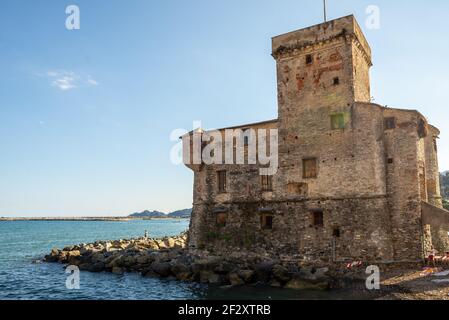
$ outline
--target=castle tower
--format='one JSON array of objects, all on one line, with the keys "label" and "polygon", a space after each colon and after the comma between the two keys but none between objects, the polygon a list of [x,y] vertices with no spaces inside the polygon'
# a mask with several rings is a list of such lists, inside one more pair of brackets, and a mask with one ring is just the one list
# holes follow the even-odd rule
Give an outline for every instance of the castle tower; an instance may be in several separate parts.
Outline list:
[{"label": "castle tower", "polygon": [[[342,18],[278,36],[272,39],[273,55],[277,64],[279,151],[280,174],[277,183],[279,194],[285,193],[285,186],[294,192],[303,193],[306,197],[329,196],[348,196],[361,193],[371,194],[375,192],[381,194],[385,193],[385,185],[379,177],[382,173],[382,163],[372,158],[372,152],[380,152],[380,146],[373,143],[371,151],[364,140],[357,137],[352,109],[355,103],[370,103],[370,91],[369,70],[371,66],[371,50],[354,16],[350,15]],[[351,185],[347,182],[352,178],[356,181],[365,170],[356,164],[363,160],[371,169],[364,186]],[[366,116],[374,136],[379,124]],[[324,179],[325,176],[334,176],[332,184],[338,186],[334,191]]]},{"label": "castle tower", "polygon": [[272,41],[273,56],[276,60],[277,65],[279,104],[279,115],[281,120],[290,116],[296,116],[300,108],[305,111],[312,110],[317,107],[334,105],[345,106],[354,102],[370,102],[370,93],[369,70],[371,66],[371,49],[353,15],[274,37]]}]

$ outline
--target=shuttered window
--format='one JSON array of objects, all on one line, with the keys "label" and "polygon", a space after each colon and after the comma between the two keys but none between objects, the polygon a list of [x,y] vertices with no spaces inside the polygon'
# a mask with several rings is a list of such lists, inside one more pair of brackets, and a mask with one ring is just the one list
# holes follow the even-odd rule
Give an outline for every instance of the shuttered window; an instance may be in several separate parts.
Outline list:
[{"label": "shuttered window", "polygon": [[309,159],[303,159],[303,178],[307,179],[310,178],[316,178],[317,176],[317,159],[315,158],[311,158]]}]

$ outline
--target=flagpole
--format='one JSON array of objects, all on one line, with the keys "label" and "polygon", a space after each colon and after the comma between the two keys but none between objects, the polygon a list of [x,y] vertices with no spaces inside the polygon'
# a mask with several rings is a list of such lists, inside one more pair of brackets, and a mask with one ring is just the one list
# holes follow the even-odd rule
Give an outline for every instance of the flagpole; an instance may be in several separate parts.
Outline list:
[{"label": "flagpole", "polygon": [[326,0],[323,0],[324,8],[324,22],[327,22],[327,18],[326,5]]}]

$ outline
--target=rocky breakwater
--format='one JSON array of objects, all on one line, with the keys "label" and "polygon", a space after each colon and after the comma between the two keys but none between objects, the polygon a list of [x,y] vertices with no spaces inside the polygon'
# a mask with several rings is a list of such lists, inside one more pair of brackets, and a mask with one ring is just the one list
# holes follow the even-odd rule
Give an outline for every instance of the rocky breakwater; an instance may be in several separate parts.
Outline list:
[{"label": "rocky breakwater", "polygon": [[108,241],[98,241],[94,243],[77,245],[66,247],[61,250],[56,248],[52,249],[51,253],[45,256],[45,262],[58,262],[69,265],[76,265],[82,270],[93,272],[101,272],[106,271],[118,274],[126,272],[137,272],[148,273],[153,265],[157,269],[157,264],[163,261],[170,261],[181,256],[185,255],[185,247],[187,238],[187,234],[182,234],[175,237],[167,237],[160,239],[143,238]]},{"label": "rocky breakwater", "polygon": [[186,249],[187,233],[174,237],[168,237],[160,239],[149,239],[143,238],[127,240],[104,241],[67,247],[61,250],[53,249],[50,254],[45,257],[45,262],[57,262],[69,265],[76,265],[82,270],[93,272],[111,272],[117,274],[121,274],[125,272],[138,272],[147,277],[159,277],[182,281],[189,281],[205,283],[218,286],[263,285],[293,289],[327,289],[340,286],[332,275],[333,271],[328,268],[300,267],[291,263],[282,263],[282,259],[256,254],[236,252],[225,257],[216,256],[206,251],[190,251]]}]

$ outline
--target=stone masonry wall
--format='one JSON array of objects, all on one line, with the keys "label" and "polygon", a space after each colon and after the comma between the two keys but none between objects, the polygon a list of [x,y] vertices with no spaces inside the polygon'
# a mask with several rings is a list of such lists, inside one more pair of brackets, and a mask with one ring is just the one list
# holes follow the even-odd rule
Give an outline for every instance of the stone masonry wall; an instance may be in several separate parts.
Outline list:
[{"label": "stone masonry wall", "polygon": [[396,260],[408,260],[419,259],[424,256],[423,239],[423,232],[421,222],[421,193],[424,197],[425,191],[421,192],[419,168],[421,167],[424,155],[422,145],[423,139],[419,137],[418,129],[419,121],[423,118],[416,112],[405,111],[385,108],[383,111],[384,118],[395,118],[395,128],[391,129],[386,129],[383,136],[383,140],[385,145],[385,153],[387,173],[387,187],[389,198],[389,204],[391,216],[393,241]]},{"label": "stone masonry wall", "polygon": [[[203,204],[197,207],[197,215],[201,220],[201,230],[200,235],[197,239],[196,248],[207,249],[212,253],[225,255],[237,250],[292,256],[299,256],[299,260],[303,262],[320,261],[328,262],[352,259],[361,259],[371,261],[389,261],[393,259],[389,227],[385,223],[388,219],[387,203],[385,198],[365,199],[318,200],[289,202],[234,202],[222,204],[214,203]],[[265,212],[270,212],[273,216],[273,229],[263,229],[260,221],[261,209]],[[213,211],[217,208],[226,209],[228,220],[226,226],[217,226],[216,221],[216,215]],[[323,209],[324,217],[324,226],[313,226],[312,210],[316,208]],[[335,230],[339,230],[339,236],[334,235]]]}]

